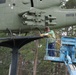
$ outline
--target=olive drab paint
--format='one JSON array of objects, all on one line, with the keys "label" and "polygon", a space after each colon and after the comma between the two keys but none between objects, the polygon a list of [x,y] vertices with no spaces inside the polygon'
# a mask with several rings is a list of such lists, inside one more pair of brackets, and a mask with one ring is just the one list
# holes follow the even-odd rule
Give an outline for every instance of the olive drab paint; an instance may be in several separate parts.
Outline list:
[{"label": "olive drab paint", "polygon": [[10,32],[8,31],[17,32],[29,32],[31,30],[37,29],[44,30],[45,26],[49,26],[51,29],[56,28],[61,28],[66,26],[75,25],[76,25],[76,9],[62,9],[61,6],[61,1],[64,1],[62,0],[1,0],[0,3],[0,32]]}]

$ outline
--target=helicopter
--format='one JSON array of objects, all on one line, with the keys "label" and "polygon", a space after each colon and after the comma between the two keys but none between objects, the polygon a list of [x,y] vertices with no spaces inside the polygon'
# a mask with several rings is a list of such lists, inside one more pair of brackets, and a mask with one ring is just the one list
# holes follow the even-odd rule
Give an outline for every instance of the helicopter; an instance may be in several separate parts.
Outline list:
[{"label": "helicopter", "polygon": [[[51,30],[52,29],[56,29],[64,27],[67,27],[72,25],[76,25],[76,9],[63,9],[63,6],[66,4],[67,0],[0,0],[0,34],[1,32],[8,33],[19,33],[19,32],[23,33],[27,33],[33,30],[44,30],[46,26],[49,26]],[[18,52],[21,47],[26,44],[34,40],[40,39],[44,37],[37,36],[33,37],[21,37],[23,36],[19,37],[20,36],[14,37],[12,35],[12,39],[11,37],[1,38],[0,39],[4,41],[0,42],[0,46],[7,47],[11,48],[12,50],[12,55],[10,73],[9,75],[17,75],[17,64],[19,53],[20,52]]]},{"label": "helicopter", "polygon": [[69,26],[74,25],[76,25],[76,9],[64,9],[63,10],[62,5],[65,5],[68,0],[0,0],[0,32],[4,32],[6,33],[10,32],[15,33],[20,33],[18,32],[26,33],[32,30],[38,29],[39,30],[44,30],[45,27],[48,26],[51,28],[49,29],[55,29]]}]

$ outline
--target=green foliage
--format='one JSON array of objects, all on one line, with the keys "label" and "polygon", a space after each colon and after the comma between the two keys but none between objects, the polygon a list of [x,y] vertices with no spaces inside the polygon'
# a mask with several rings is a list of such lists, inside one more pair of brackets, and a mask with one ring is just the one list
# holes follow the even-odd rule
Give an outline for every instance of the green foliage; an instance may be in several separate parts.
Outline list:
[{"label": "green foliage", "polygon": [[[55,67],[54,63],[53,63],[50,61],[45,61],[44,59],[45,53],[46,43],[45,39],[41,39],[43,40],[40,40],[40,44],[42,44],[42,47],[40,48],[38,48],[38,57],[37,70],[37,75],[51,75],[53,72],[54,67]],[[29,75],[31,75],[33,72],[34,61],[36,48],[35,42],[32,42],[28,44],[20,49],[20,53],[23,57],[23,61],[25,62],[25,68],[24,66],[25,70],[25,72],[24,70],[23,75],[25,75],[27,73]]]},{"label": "green foliage", "polygon": [[0,63],[0,75],[8,75],[9,66],[10,62],[11,55],[10,54],[10,49],[6,48],[0,47],[0,61],[2,61],[2,63]]},{"label": "green foliage", "polygon": [[71,8],[76,8],[76,0],[69,0],[66,5],[66,8],[70,9]]}]

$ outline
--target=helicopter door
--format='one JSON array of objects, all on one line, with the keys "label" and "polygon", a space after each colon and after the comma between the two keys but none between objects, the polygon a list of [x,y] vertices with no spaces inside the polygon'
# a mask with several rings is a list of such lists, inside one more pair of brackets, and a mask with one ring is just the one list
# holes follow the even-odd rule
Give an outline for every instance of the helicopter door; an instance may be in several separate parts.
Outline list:
[{"label": "helicopter door", "polygon": [[7,1],[5,0],[0,0],[0,4],[5,3]]}]

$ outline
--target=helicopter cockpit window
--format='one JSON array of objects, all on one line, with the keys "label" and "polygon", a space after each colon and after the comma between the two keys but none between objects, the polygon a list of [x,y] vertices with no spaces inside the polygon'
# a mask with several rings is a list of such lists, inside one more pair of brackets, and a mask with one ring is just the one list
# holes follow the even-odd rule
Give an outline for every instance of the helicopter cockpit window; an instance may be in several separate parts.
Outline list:
[{"label": "helicopter cockpit window", "polygon": [[7,1],[5,0],[0,0],[0,4],[5,3]]}]

